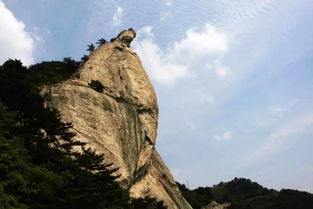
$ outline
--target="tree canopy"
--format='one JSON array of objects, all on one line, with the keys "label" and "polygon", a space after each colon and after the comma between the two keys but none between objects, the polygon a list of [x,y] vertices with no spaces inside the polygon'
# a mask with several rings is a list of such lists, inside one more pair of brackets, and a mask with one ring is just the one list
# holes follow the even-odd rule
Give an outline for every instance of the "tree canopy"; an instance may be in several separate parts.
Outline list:
[{"label": "tree canopy", "polygon": [[94,44],[90,43],[92,44],[88,45],[87,51],[91,52],[90,53],[94,51],[95,49],[95,48]]},{"label": "tree canopy", "polygon": [[191,205],[195,209],[200,209],[212,201],[216,201],[220,203],[231,203],[230,209],[308,209],[312,208],[313,204],[313,194],[287,189],[282,189],[281,191],[277,191],[272,189],[268,189],[248,179],[240,178],[235,178],[234,180],[227,182],[222,182],[212,187],[201,187],[191,190],[190,190],[184,185],[178,184],[181,190],[183,195],[186,199]]}]

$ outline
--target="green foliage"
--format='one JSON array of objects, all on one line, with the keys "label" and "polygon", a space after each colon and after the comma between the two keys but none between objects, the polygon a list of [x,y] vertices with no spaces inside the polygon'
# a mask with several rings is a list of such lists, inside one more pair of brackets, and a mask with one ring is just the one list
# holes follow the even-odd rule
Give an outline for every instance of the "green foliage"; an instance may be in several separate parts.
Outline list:
[{"label": "green foliage", "polygon": [[10,59],[4,63],[1,67],[1,81],[7,83],[2,85],[2,88],[7,88],[6,91],[10,92],[11,86],[10,82],[18,82],[28,88],[31,88],[32,91],[37,91],[40,86],[47,84],[53,84],[69,78],[74,74],[81,63],[76,61],[69,58],[64,58],[63,62],[58,61],[44,62],[30,66],[28,69],[24,66],[22,64],[19,60],[14,60]]},{"label": "green foliage", "polygon": [[95,49],[95,48],[94,44],[90,43],[92,44],[88,45],[87,51],[91,52],[90,53],[94,51]]},{"label": "green foliage", "polygon": [[102,83],[100,81],[96,80],[92,80],[89,84],[88,82],[88,86],[98,92],[102,93],[104,89],[104,87]]},{"label": "green foliage", "polygon": [[231,181],[226,183],[222,182],[212,187],[200,187],[196,189],[192,190],[187,189],[184,185],[179,185],[184,197],[187,199],[194,209],[199,209],[214,200],[220,203],[224,203],[228,202],[232,203],[230,209],[296,209],[294,208],[308,209],[312,208],[313,204],[313,194],[305,192],[301,192],[294,190],[282,190],[279,192],[274,190],[270,190],[261,186],[258,184],[248,179],[240,178],[236,178]]},{"label": "green foliage", "polygon": [[103,38],[99,38],[101,39],[97,39],[99,40],[95,43],[99,45],[97,46],[100,46],[107,43],[107,41]]},{"label": "green foliage", "polygon": [[89,59],[88,55],[83,55],[83,57],[81,59],[81,63],[83,64]]},{"label": "green foliage", "polygon": [[162,209],[166,208],[164,207],[162,202],[158,201],[154,198],[147,197],[145,198],[132,199],[131,203],[132,207],[132,209]]},{"label": "green foliage", "polygon": [[200,187],[194,190],[190,190],[183,184],[181,184],[177,182],[177,186],[178,185],[180,190],[187,201],[194,209],[199,209],[211,202],[213,200],[212,197],[210,188],[206,188]]},{"label": "green foliage", "polygon": [[45,84],[53,84],[70,78],[76,71],[79,66],[80,62],[75,62],[77,61],[70,59],[72,58],[64,58],[63,62],[58,61],[44,62],[30,66],[28,70],[29,70],[29,73],[27,73],[27,81],[35,87],[37,87],[41,86]]},{"label": "green foliage", "polygon": [[[121,206],[128,205],[127,192],[121,189],[114,180],[116,178],[111,175],[115,170],[108,169],[109,165],[102,165],[103,156],[97,155],[89,149],[85,149],[83,153],[69,151],[74,146],[81,146],[84,148],[84,144],[71,141],[71,137],[63,135],[69,131],[63,132],[63,126],[55,129],[67,145],[65,150],[63,143],[56,143],[58,140],[50,136],[42,136],[38,137],[38,132],[31,134],[22,130],[27,124],[32,122],[22,120],[14,114],[6,111],[3,105],[0,105],[0,122],[1,126],[0,141],[0,170],[1,182],[0,186],[1,196],[1,205],[6,205],[6,208],[48,208],[105,208],[114,205]],[[58,125],[54,123],[50,126]]]},{"label": "green foliage", "polygon": [[155,201],[149,202],[133,200],[128,197],[128,192],[120,187],[115,181],[116,177],[112,175],[118,169],[112,169],[112,164],[103,164],[105,156],[96,154],[93,150],[86,148],[86,144],[72,139],[75,134],[70,131],[71,124],[61,122],[59,112],[44,107],[42,97],[38,94],[40,86],[61,81],[70,77],[75,71],[79,63],[69,58],[65,58],[63,62],[45,62],[25,68],[19,60],[9,60],[0,67],[0,209],[88,209],[161,208],[152,206],[159,204]]}]

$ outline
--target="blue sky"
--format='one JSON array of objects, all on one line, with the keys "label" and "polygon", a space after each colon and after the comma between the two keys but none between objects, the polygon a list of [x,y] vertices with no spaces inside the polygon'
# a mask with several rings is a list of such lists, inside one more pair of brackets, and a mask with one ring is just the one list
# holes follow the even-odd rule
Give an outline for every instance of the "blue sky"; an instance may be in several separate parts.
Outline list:
[{"label": "blue sky", "polygon": [[154,85],[158,98],[160,113],[157,147],[163,158],[178,181],[187,184],[192,188],[199,186],[208,186],[237,177],[246,177],[263,185],[274,189],[291,188],[313,192],[313,26],[313,0],[287,0],[283,1],[265,0],[213,0],[209,1],[165,0],[156,1],[80,0],[0,0],[0,63],[9,57],[22,59],[25,64],[30,64],[45,60],[58,60],[68,56],[78,59],[86,52],[86,46],[102,37],[108,40],[124,29],[131,27],[137,31],[138,36],[131,46],[138,53]]}]

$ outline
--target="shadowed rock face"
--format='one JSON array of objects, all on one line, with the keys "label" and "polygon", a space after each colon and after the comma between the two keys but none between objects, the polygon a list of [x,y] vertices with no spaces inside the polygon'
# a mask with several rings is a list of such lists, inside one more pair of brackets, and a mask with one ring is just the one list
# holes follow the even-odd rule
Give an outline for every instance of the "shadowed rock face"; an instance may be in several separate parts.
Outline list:
[{"label": "shadowed rock face", "polygon": [[[60,111],[62,118],[65,122],[71,122],[77,139],[88,143],[90,147],[105,155],[107,163],[113,162],[115,167],[119,168],[117,174],[121,174],[119,180],[122,186],[129,189],[132,197],[144,197],[149,195],[163,201],[171,209],[187,209],[191,208],[182,196],[170,172],[155,149],[158,118],[158,107],[155,93],[146,73],[137,54],[130,49],[129,45],[136,35],[135,31],[130,29],[121,32],[112,43],[104,44],[94,51],[72,79],[53,85],[44,87],[41,93],[46,95],[46,105],[54,108]],[[101,82],[104,87],[103,92],[96,91],[87,85],[93,80]]]}]

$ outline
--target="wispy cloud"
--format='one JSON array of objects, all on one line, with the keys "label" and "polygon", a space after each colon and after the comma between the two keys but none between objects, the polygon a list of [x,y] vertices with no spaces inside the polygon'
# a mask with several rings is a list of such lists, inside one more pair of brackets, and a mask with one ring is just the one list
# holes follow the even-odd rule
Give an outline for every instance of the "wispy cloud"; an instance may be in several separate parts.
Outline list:
[{"label": "wispy cloud", "polygon": [[158,82],[172,85],[176,83],[179,79],[183,78],[192,73],[193,65],[197,63],[203,63],[204,66],[215,71],[217,76],[221,78],[226,77],[228,74],[229,69],[221,63],[221,58],[228,50],[228,42],[226,34],[213,26],[207,24],[199,30],[194,28],[187,30],[184,38],[169,45],[166,50],[162,50],[156,42],[154,36],[151,26],[141,28],[138,32],[138,37],[134,44],[134,49],[140,56],[146,69],[151,75],[152,78]]},{"label": "wispy cloud", "polygon": [[154,39],[154,35],[152,32],[152,27],[144,27],[138,31],[138,37],[139,41],[135,41],[134,45],[134,49],[140,56],[144,66],[149,72],[154,80],[161,83],[170,84],[174,84],[176,81],[178,79],[186,76],[188,72],[188,68],[184,65],[180,64],[174,60],[167,60],[168,55],[162,51],[155,41]]},{"label": "wispy cloud", "polygon": [[274,131],[270,133],[264,143],[256,150],[249,156],[245,159],[242,165],[245,166],[265,160],[269,159],[287,146],[291,144],[290,137],[292,136],[296,136],[296,135],[305,133],[313,130],[313,114],[306,114],[306,115],[295,118],[287,123],[279,127]]},{"label": "wispy cloud", "polygon": [[311,128],[313,128],[313,114],[308,114],[295,119],[284,125],[277,130],[270,134],[270,137],[269,137],[271,141],[278,140],[282,140],[292,135],[303,133],[307,131],[312,130]]},{"label": "wispy cloud", "polygon": [[11,11],[6,7],[4,3],[0,0],[0,32],[1,30],[0,37],[0,44],[1,48],[0,53],[0,65],[9,58],[20,59],[24,64],[28,65],[34,62],[33,54],[35,42],[30,33],[27,32],[25,28],[26,28],[25,24],[21,21],[17,20]]},{"label": "wispy cloud", "polygon": [[121,25],[122,21],[122,15],[123,17],[124,9],[122,7],[118,7],[115,12],[112,18],[112,21],[113,25]]},{"label": "wispy cloud", "polygon": [[222,133],[218,133],[213,136],[214,139],[218,141],[228,141],[232,139],[233,135],[231,131],[226,131]]},{"label": "wispy cloud", "polygon": [[273,114],[276,115],[280,115],[286,110],[283,108],[278,106],[276,107],[271,107],[269,111]]},{"label": "wispy cloud", "polygon": [[227,76],[229,72],[229,68],[224,66],[217,65],[215,68],[215,71],[216,75],[220,77],[221,78],[223,78]]},{"label": "wispy cloud", "polygon": [[173,0],[164,0],[166,6],[171,6],[173,2]]}]

